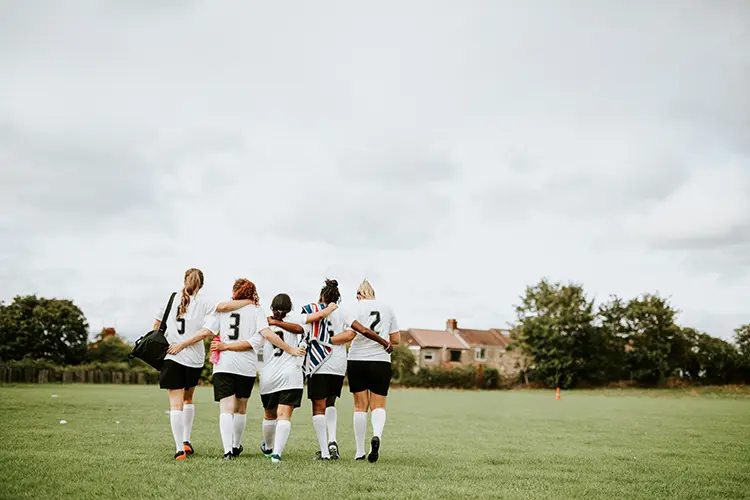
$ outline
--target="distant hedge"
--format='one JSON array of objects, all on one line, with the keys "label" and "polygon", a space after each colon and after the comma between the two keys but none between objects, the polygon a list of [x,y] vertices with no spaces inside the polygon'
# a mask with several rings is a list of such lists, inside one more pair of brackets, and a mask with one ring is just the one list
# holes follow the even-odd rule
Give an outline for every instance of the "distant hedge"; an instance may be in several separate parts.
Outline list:
[{"label": "distant hedge", "polygon": [[398,385],[406,387],[437,388],[476,389],[498,389],[507,388],[515,384],[516,379],[506,379],[502,377],[497,369],[484,367],[480,365],[478,367],[472,366],[449,368],[438,367],[432,368],[423,368],[415,373],[409,373],[402,375],[400,379],[393,381]]}]

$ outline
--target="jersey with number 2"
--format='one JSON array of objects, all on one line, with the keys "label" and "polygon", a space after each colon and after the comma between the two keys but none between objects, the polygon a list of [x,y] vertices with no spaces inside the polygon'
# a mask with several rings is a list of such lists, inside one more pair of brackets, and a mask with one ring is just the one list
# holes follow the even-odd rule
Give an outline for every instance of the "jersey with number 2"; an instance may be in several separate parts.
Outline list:
[{"label": "jersey with number 2", "polygon": [[[377,300],[361,300],[357,305],[348,311],[348,323],[351,324],[355,320],[373,331],[385,340],[389,340],[390,334],[398,332],[399,328],[396,318],[390,307]],[[390,362],[391,358],[390,353],[386,352],[382,345],[357,333],[351,344],[348,355],[348,361],[379,361]]]}]

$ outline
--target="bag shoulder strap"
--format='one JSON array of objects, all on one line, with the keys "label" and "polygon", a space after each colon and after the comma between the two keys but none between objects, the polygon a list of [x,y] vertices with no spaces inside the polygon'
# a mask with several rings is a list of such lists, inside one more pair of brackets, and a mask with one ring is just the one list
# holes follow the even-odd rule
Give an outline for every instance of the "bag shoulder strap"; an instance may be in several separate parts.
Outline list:
[{"label": "bag shoulder strap", "polygon": [[167,305],[161,322],[159,327],[159,331],[163,333],[165,332],[167,328],[166,323],[172,307],[174,299],[176,295],[176,292],[173,292],[171,295]]}]

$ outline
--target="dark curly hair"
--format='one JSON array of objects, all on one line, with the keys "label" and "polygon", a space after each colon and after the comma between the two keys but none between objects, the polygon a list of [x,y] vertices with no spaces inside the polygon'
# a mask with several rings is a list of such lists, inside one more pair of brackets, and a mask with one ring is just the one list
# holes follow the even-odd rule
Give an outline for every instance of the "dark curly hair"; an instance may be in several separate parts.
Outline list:
[{"label": "dark curly hair", "polygon": [[238,300],[252,300],[257,306],[259,298],[255,284],[247,279],[241,278],[236,280],[233,286],[233,299]]},{"label": "dark curly hair", "polygon": [[275,296],[271,304],[271,310],[272,310],[274,319],[279,320],[283,320],[286,315],[292,310],[293,306],[291,299],[288,294],[282,293]]},{"label": "dark curly hair", "polygon": [[338,286],[338,282],[334,279],[326,279],[325,284],[321,290],[320,295],[320,299],[323,303],[328,304],[333,303],[338,304],[341,299],[341,295]]}]

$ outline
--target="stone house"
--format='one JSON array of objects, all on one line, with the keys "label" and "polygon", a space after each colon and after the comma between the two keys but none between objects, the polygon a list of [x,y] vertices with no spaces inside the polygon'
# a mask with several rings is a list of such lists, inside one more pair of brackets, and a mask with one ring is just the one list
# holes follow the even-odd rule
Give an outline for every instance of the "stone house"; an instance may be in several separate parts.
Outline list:
[{"label": "stone house", "polygon": [[456,319],[449,319],[446,323],[446,330],[409,329],[401,332],[402,342],[407,345],[416,358],[418,367],[444,366],[446,367],[480,365],[497,369],[504,375],[513,375],[519,373],[519,354],[507,349],[511,341],[508,331],[494,328],[486,330],[466,329],[459,328]]}]

